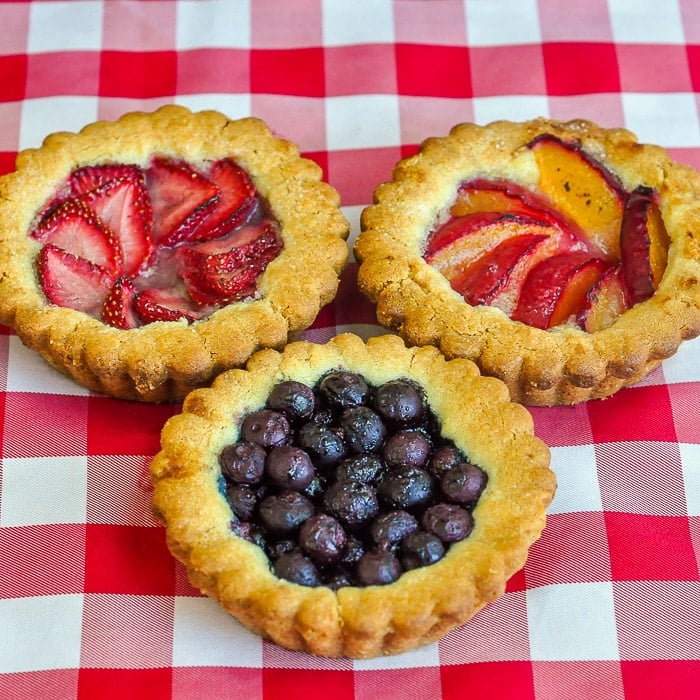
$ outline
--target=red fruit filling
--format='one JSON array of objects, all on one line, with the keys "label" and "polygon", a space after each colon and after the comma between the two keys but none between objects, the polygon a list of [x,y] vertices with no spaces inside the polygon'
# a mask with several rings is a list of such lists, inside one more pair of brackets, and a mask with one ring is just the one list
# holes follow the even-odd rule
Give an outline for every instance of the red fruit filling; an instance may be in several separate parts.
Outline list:
[{"label": "red fruit filling", "polygon": [[282,249],[277,223],[246,171],[228,157],[199,168],[180,160],[157,154],[145,167],[123,163],[83,167],[72,172],[37,218],[28,235],[43,245],[37,259],[37,272],[43,292],[50,303],[82,311],[114,327],[126,330],[156,321],[201,320],[223,306],[256,295],[258,277]]},{"label": "red fruit filling", "polygon": [[478,179],[463,183],[447,215],[429,232],[423,253],[424,259],[444,275],[470,305],[488,305],[500,308],[513,319],[543,330],[570,323],[591,333],[609,327],[626,309],[649,298],[657,290],[666,266],[669,240],[659,208],[657,193],[643,185],[629,193],[610,171],[574,143],[567,143],[547,133],[528,144],[540,173],[536,192],[507,181]]}]

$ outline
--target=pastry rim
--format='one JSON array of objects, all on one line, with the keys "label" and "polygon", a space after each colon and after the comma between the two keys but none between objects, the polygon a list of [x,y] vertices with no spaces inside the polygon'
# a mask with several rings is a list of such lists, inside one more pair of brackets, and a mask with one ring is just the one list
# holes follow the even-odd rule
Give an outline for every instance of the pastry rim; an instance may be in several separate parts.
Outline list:
[{"label": "pastry rim", "polygon": [[[587,120],[557,121],[542,118],[520,123],[499,120],[483,126],[467,123],[455,125],[447,136],[426,139],[417,154],[398,162],[391,181],[376,187],[373,203],[362,212],[360,233],[353,249],[359,263],[358,285],[375,305],[379,324],[399,332],[411,345],[437,344],[449,357],[465,357],[476,361],[482,371],[506,381],[514,400],[533,405],[572,404],[613,394],[621,388],[637,382],[663,360],[675,353],[682,341],[700,335],[700,191],[700,175],[691,168],[673,161],[662,147],[639,143],[633,133],[624,129],[605,129]],[[453,200],[460,182],[478,178],[503,178],[536,190],[537,172],[532,153],[523,146],[544,132],[580,141],[582,148],[617,175],[628,192],[643,183],[659,191],[661,212],[671,240],[666,271],[654,296],[624,312],[609,328],[591,334],[568,325],[545,331],[513,321],[497,308],[469,306],[439,272],[422,259],[425,232],[431,228],[439,212]]]},{"label": "pastry rim", "polygon": [[[100,121],[84,126],[78,133],[58,132],[47,136],[40,148],[20,151],[14,172],[0,178],[0,198],[3,216],[0,220],[0,270],[0,323],[13,327],[24,344],[41,353],[49,363],[91,390],[121,398],[148,401],[180,400],[191,389],[205,384],[222,369],[240,365],[260,347],[279,347],[312,324],[322,306],[334,298],[348,255],[349,224],[341,212],[339,193],[322,179],[321,167],[300,155],[297,145],[272,134],[265,122],[255,117],[233,119],[213,110],[194,112],[179,105],[166,105],[152,112],[130,112],[113,121]],[[41,246],[26,235],[37,212],[54,194],[56,186],[75,168],[112,162],[144,164],[155,154],[171,155],[195,164],[230,156],[249,172],[259,193],[267,199],[279,224],[284,248],[257,280],[258,297],[229,304],[200,321],[155,322],[129,331],[114,328],[79,311],[49,304],[45,299],[34,270],[34,260]]]},{"label": "pastry rim", "polygon": [[[154,514],[166,527],[167,543],[173,555],[185,564],[191,581],[248,628],[286,648],[329,657],[365,658],[399,653],[439,639],[504,592],[507,579],[524,565],[530,545],[540,536],[556,486],[547,445],[534,435],[532,418],[525,407],[511,402],[504,383],[480,374],[475,364],[465,359],[448,360],[434,347],[408,348],[396,334],[367,339],[346,332],[321,345],[301,340],[290,344],[281,352],[263,349],[251,358],[246,369],[232,369],[218,376],[211,387],[194,390],[186,399],[181,413],[169,419],[162,432],[161,449],[151,463]],[[232,533],[230,526],[231,512],[218,486],[218,452],[239,435],[235,420],[262,406],[273,384],[291,378],[313,385],[328,370],[340,368],[362,372],[372,385],[397,377],[410,377],[423,386],[429,402],[443,422],[443,432],[485,469],[490,479],[475,510],[475,528],[467,539],[453,545],[446,556],[434,565],[404,573],[397,581],[386,586],[350,587],[333,591],[326,587],[307,588],[275,577],[261,548]],[[492,421],[493,431],[483,431],[484,421]]]}]

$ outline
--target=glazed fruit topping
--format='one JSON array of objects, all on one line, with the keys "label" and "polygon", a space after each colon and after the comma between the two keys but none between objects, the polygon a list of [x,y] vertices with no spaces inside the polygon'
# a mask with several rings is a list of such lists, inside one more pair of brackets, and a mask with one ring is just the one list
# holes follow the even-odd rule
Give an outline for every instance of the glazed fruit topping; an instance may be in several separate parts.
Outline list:
[{"label": "glazed fruit topping", "polygon": [[658,287],[666,266],[669,240],[659,208],[658,195],[651,189],[642,185],[629,193],[606,167],[576,144],[545,133],[528,144],[539,172],[537,192],[507,181],[478,179],[461,184],[447,217],[428,234],[423,258],[443,274],[470,306],[487,305],[499,308],[513,319],[543,330],[570,323],[591,333],[609,327],[625,310],[651,297]]},{"label": "glazed fruit topping", "polygon": [[80,310],[116,328],[126,330],[156,321],[199,321],[225,305],[255,296],[258,277],[282,249],[276,222],[247,172],[229,157],[199,167],[168,156],[157,155],[144,167],[128,164],[109,164],[83,167],[72,172],[40,214],[28,234],[42,245],[36,266],[41,287],[49,303]]},{"label": "glazed fruit topping", "polygon": [[232,511],[232,531],[261,547],[268,556],[272,570],[279,577],[302,585],[331,587],[382,585],[396,581],[406,570],[429,565],[443,558],[452,543],[468,538],[474,526],[473,511],[487,482],[487,475],[439,432],[440,428],[421,387],[407,379],[397,379],[371,387],[362,375],[340,369],[327,373],[313,388],[295,380],[283,381],[272,389],[265,406],[242,418],[238,440],[221,450],[219,460],[225,496]]}]

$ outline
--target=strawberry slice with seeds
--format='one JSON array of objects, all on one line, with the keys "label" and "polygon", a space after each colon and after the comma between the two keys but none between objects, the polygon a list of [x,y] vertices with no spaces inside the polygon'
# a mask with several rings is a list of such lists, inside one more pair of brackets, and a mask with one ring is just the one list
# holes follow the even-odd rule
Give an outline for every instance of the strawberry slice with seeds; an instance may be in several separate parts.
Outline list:
[{"label": "strawberry slice with seeds", "polygon": [[41,286],[48,301],[59,306],[73,308],[99,319],[103,305],[114,279],[113,275],[104,268],[84,258],[78,257],[52,244],[46,244],[38,255],[38,270]]},{"label": "strawberry slice with seeds", "polygon": [[194,238],[198,240],[206,240],[222,236],[245,221],[255,205],[255,187],[248,173],[231,159],[225,158],[213,163],[208,173],[209,179],[218,187],[220,194],[219,198],[207,217],[196,232]]},{"label": "strawberry slice with seeds", "polygon": [[187,270],[182,273],[189,295],[198,306],[209,306],[214,305],[221,306],[248,298],[256,292],[256,279],[262,270],[255,267],[245,267],[236,269],[225,274],[213,275],[194,270]]},{"label": "strawberry slice with seeds", "polygon": [[144,176],[140,172],[135,176],[109,180],[98,187],[82,195],[81,200],[87,204],[114,233],[121,245],[123,261],[122,274],[127,277],[136,274],[140,268],[148,263],[153,251],[151,228],[152,222],[152,214],[149,195],[146,189]]},{"label": "strawberry slice with seeds", "polygon": [[78,258],[82,258],[105,269],[114,275],[118,274],[122,264],[122,249],[111,230],[89,208],[79,201],[67,200],[45,217],[31,233],[31,237],[43,243],[55,246]]},{"label": "strawberry slice with seeds", "polygon": [[207,217],[218,201],[219,191],[215,184],[184,162],[162,157],[155,157],[146,172],[146,183],[151,196],[153,216],[153,238],[157,245],[172,246],[189,239],[203,220]]},{"label": "strawberry slice with seeds", "polygon": [[101,315],[102,321],[116,328],[124,330],[139,326],[139,320],[135,313],[133,304],[137,292],[132,279],[121,277],[116,280],[106,296],[102,309]]},{"label": "strawberry slice with seeds", "polygon": [[198,309],[192,305],[191,301],[178,294],[174,291],[156,288],[149,288],[137,294],[134,300],[134,309],[143,323],[149,323],[157,321],[177,321],[183,318],[189,322],[205,317],[211,310]]},{"label": "strawberry slice with seeds", "polygon": [[108,164],[104,165],[86,166],[72,172],[68,181],[71,196],[80,197],[87,193],[100,188],[110,182],[125,180],[135,180],[141,178],[141,170],[137,165],[121,164]]}]

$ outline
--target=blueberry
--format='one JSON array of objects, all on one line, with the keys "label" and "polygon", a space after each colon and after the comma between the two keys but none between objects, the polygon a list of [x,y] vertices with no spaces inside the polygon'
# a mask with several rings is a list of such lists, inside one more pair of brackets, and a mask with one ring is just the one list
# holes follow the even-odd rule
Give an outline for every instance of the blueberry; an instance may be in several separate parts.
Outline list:
[{"label": "blueberry", "polygon": [[321,579],[318,571],[313,562],[300,551],[297,548],[281,555],[274,563],[273,568],[275,574],[279,577],[303,586],[314,587],[321,584]]},{"label": "blueberry", "polygon": [[281,493],[268,496],[261,501],[258,511],[263,526],[270,532],[276,535],[287,535],[296,532],[301,524],[313,514],[314,510],[312,503],[303,495],[294,491],[285,491]]},{"label": "blueberry", "polygon": [[380,498],[394,508],[409,509],[419,507],[427,503],[432,496],[434,490],[432,477],[424,470],[414,467],[393,471],[387,474],[378,488],[378,494]]},{"label": "blueberry", "polygon": [[341,557],[340,562],[345,565],[354,567],[365,552],[364,546],[361,540],[352,534],[347,534],[345,547]]},{"label": "blueberry", "polygon": [[263,409],[245,416],[241,428],[241,435],[244,440],[266,447],[285,444],[289,438],[290,428],[287,418],[282,413],[269,409]]},{"label": "blueberry", "polygon": [[293,420],[307,420],[312,416],[315,406],[315,397],[312,389],[298,381],[289,380],[277,384],[272,390],[268,398],[267,405],[270,408],[283,413]]},{"label": "blueberry", "polygon": [[435,478],[440,479],[445,473],[464,461],[461,451],[455,445],[442,445],[435,450],[430,458],[427,469]]},{"label": "blueberry", "polygon": [[381,459],[375,454],[360,454],[345,458],[340,462],[335,471],[335,480],[352,479],[369,484],[376,484],[381,478],[384,469],[384,465]]},{"label": "blueberry", "polygon": [[409,534],[415,531],[418,527],[418,523],[415,517],[406,511],[398,509],[386,512],[379,515],[374,519],[370,527],[370,534],[375,544],[381,547],[391,547],[397,544]]},{"label": "blueberry", "polygon": [[430,442],[420,430],[408,430],[397,431],[387,439],[382,450],[383,458],[389,467],[394,468],[416,467],[421,468],[427,463],[431,448]]},{"label": "blueberry", "polygon": [[266,455],[266,451],[260,445],[245,441],[239,441],[224,448],[220,454],[219,461],[222,472],[226,478],[235,483],[256,484],[262,479]]},{"label": "blueberry", "polygon": [[417,388],[410,382],[404,378],[387,382],[379,386],[376,390],[374,402],[377,411],[388,423],[400,426],[412,426],[418,424],[424,416],[423,398]]},{"label": "blueberry", "polygon": [[274,561],[284,554],[294,550],[297,546],[296,542],[291,539],[283,539],[267,543],[265,550],[271,560]]},{"label": "blueberry", "polygon": [[386,428],[379,414],[365,406],[352,406],[344,410],[340,418],[340,424],[344,434],[346,442],[350,450],[356,453],[371,453],[379,450],[387,433]]},{"label": "blueberry", "polygon": [[332,572],[330,576],[324,580],[323,584],[332,590],[337,590],[341,588],[351,586],[353,585],[352,580],[348,572],[341,570]]},{"label": "blueberry", "polygon": [[440,481],[440,487],[443,493],[448,500],[459,504],[472,505],[477,501],[487,482],[487,476],[483,470],[472,464],[463,462],[444,474]]},{"label": "blueberry", "polygon": [[232,484],[226,490],[226,497],[233,513],[240,519],[245,521],[250,520],[253,516],[258,500],[255,490],[246,484]]},{"label": "blueberry", "polygon": [[456,504],[441,503],[427,509],[424,513],[422,519],[422,525],[429,532],[439,537],[442,542],[449,543],[459,541],[465,538],[470,534],[474,524],[472,516],[468,511]]},{"label": "blueberry", "polygon": [[343,439],[339,433],[333,430],[328,426],[311,421],[305,424],[300,428],[297,438],[298,445],[309,454],[315,464],[322,467],[335,464],[347,454],[347,448]]},{"label": "blueberry", "polygon": [[309,518],[302,524],[299,535],[299,543],[303,552],[320,564],[329,564],[337,560],[341,557],[346,541],[346,534],[340,523],[334,517],[321,513]]},{"label": "blueberry", "polygon": [[420,530],[410,534],[401,542],[401,561],[404,567],[409,570],[429,565],[439,561],[444,555],[444,545],[438,537],[425,531]]},{"label": "blueberry", "polygon": [[402,572],[401,564],[398,558],[389,550],[384,550],[380,551],[371,551],[364,554],[358,563],[357,568],[357,577],[359,582],[363,585],[384,585],[389,584],[397,580],[400,576]]},{"label": "blueberry", "polygon": [[376,515],[379,508],[376,493],[369,485],[353,480],[343,480],[335,483],[326,492],[324,503],[328,511],[333,515],[346,527],[353,530],[364,524]]},{"label": "blueberry", "polygon": [[351,406],[365,404],[369,398],[369,388],[365,380],[361,375],[347,371],[333,371],[324,376],[319,385],[319,393],[330,407],[340,409]]},{"label": "blueberry", "polygon": [[314,466],[308,454],[300,448],[288,445],[271,448],[265,463],[265,474],[273,485],[280,488],[301,491],[307,488],[315,476]]}]

